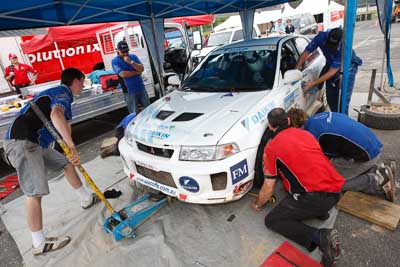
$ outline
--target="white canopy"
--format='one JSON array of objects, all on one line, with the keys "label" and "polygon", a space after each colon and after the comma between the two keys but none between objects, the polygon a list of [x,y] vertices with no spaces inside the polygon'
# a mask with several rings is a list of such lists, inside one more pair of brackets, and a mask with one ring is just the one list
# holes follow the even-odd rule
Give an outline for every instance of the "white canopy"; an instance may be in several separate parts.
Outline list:
[{"label": "white canopy", "polygon": [[324,0],[319,1],[311,0],[303,0],[301,4],[295,9],[296,14],[306,13],[310,13],[314,15],[324,13],[328,11],[329,10],[344,10],[344,6],[341,5],[333,1],[332,1]]}]

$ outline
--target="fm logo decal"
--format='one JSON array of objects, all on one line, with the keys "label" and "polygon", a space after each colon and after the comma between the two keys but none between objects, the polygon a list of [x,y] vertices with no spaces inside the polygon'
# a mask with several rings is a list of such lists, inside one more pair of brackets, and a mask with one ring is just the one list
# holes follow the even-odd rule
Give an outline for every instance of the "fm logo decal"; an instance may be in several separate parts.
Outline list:
[{"label": "fm logo decal", "polygon": [[242,180],[248,176],[248,168],[247,161],[245,158],[244,160],[236,164],[231,167],[230,168],[232,183],[232,184],[236,184],[238,182]]}]

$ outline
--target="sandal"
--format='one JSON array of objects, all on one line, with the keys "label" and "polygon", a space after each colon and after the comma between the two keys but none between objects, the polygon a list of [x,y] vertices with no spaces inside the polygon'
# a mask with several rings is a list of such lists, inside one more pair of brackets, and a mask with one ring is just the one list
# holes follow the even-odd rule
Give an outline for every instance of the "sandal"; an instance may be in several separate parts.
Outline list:
[{"label": "sandal", "polygon": [[46,237],[45,241],[38,247],[36,248],[32,248],[32,252],[34,256],[42,255],[42,254],[60,249],[64,247],[70,242],[71,238],[72,237],[66,236],[62,236],[64,237]]}]

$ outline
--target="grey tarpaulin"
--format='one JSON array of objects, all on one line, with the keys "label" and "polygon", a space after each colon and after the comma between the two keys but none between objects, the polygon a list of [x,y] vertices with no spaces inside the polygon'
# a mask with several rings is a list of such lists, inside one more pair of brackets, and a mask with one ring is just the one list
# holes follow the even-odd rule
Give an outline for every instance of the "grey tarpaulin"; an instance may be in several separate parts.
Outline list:
[{"label": "grey tarpaulin", "polygon": [[[50,181],[50,195],[43,198],[44,230],[49,236],[68,235],[72,237],[71,243],[63,249],[44,256],[33,257],[31,253],[31,237],[26,222],[23,196],[7,204],[7,212],[1,216],[6,227],[16,242],[24,261],[25,266],[116,266],[186,267],[239,266],[253,267],[258,266],[286,239],[282,236],[267,229],[264,225],[264,218],[274,205],[269,205],[260,213],[253,212],[249,206],[253,197],[247,196],[238,201],[219,205],[198,205],[179,202],[175,202],[161,209],[135,231],[137,237],[116,242],[111,235],[106,234],[103,229],[104,218],[109,216],[108,210],[100,203],[87,210],[81,209],[77,194],[71,189],[64,177]],[[111,157],[104,160],[99,157],[83,165],[102,191],[109,186],[123,192],[121,198],[109,200],[115,209],[119,210],[138,196],[140,192],[130,186],[127,178],[121,169],[122,165],[119,157]],[[337,212],[332,209],[330,219],[326,221],[318,220],[307,222],[318,227],[333,227]],[[285,194],[282,187],[277,187],[276,195],[279,201]],[[320,253],[316,250],[311,256],[320,259]],[[228,219],[233,213],[236,218],[229,223]]]}]

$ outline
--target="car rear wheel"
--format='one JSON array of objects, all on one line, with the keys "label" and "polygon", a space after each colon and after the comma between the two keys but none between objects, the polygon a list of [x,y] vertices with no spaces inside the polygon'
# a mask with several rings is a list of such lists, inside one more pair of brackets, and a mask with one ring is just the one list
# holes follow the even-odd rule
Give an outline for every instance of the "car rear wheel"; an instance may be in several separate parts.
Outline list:
[{"label": "car rear wheel", "polygon": [[362,105],[358,115],[358,121],[364,124],[369,127],[377,129],[388,130],[396,130],[400,129],[400,105],[392,104],[388,105]]},{"label": "car rear wheel", "polygon": [[255,165],[255,172],[254,183],[253,183],[255,188],[261,188],[264,182],[263,160],[263,158],[264,148],[270,139],[272,135],[272,133],[268,128],[264,133],[260,142],[258,149],[257,148],[257,153]]}]

